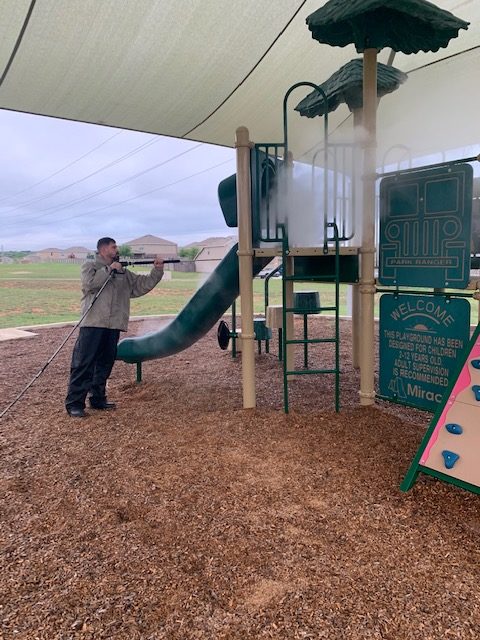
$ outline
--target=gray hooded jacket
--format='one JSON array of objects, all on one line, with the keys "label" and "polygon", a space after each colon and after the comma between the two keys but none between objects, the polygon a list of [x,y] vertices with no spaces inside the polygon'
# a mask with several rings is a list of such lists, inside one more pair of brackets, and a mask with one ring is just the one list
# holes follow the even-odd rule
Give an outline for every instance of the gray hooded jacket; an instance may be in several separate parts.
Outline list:
[{"label": "gray hooded jacket", "polygon": [[[152,290],[161,279],[163,275],[163,269],[152,268],[151,272],[147,275],[139,275],[127,270],[122,274],[114,274],[82,322],[81,326],[115,329],[126,331],[128,327],[130,308],[130,298],[140,297]],[[88,261],[83,264],[81,273],[82,289],[82,315],[86,312],[94,297],[111,274],[108,265],[98,253],[94,261]]]}]

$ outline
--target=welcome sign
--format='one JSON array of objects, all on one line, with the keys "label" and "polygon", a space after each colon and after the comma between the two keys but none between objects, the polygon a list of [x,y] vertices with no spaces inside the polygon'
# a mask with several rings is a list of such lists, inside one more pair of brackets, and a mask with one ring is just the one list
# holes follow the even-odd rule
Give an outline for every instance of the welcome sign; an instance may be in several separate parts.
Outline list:
[{"label": "welcome sign", "polygon": [[384,294],[380,300],[380,395],[386,398],[427,410],[434,411],[441,401],[457,365],[458,360],[469,341],[470,333],[470,304],[466,299],[437,296]]}]

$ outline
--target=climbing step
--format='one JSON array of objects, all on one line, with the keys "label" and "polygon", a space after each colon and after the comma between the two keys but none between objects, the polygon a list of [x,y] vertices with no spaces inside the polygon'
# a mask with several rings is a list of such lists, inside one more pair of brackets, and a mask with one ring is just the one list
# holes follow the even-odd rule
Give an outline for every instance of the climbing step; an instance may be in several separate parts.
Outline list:
[{"label": "climbing step", "polygon": [[473,387],[472,385],[472,390],[475,396],[475,400],[478,401],[480,401],[480,385],[474,385]]},{"label": "climbing step", "polygon": [[459,435],[463,433],[463,429],[462,428],[459,424],[453,423],[449,423],[445,425],[446,430],[450,433],[455,435]]},{"label": "climbing step", "polygon": [[451,451],[445,450],[441,452],[444,459],[444,464],[446,469],[452,469],[460,457],[459,455]]}]

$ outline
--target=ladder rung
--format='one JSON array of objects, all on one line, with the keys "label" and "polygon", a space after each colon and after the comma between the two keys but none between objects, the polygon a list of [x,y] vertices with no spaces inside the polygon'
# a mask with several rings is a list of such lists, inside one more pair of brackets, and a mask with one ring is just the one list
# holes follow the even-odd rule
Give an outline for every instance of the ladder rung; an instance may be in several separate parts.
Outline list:
[{"label": "ladder rung", "polygon": [[287,344],[308,344],[329,343],[334,343],[338,342],[336,338],[322,338],[320,339],[288,339],[284,342]]},{"label": "ladder rung", "polygon": [[321,313],[323,311],[336,311],[338,307],[332,306],[327,306],[325,307],[318,307],[314,309],[306,310],[303,308],[290,307],[286,307],[285,310],[288,313],[295,313],[298,315],[313,315]]},{"label": "ladder rung", "polygon": [[295,313],[299,315],[312,315],[320,312],[321,308],[320,307],[307,311],[303,308],[291,307],[286,307],[285,310],[288,313]]},{"label": "ladder rung", "polygon": [[340,371],[336,369],[327,369],[321,370],[323,369],[316,370],[311,369],[307,370],[292,370],[294,371],[288,370],[286,371],[286,375],[299,375],[320,374],[333,374],[340,373]]},{"label": "ladder rung", "polygon": [[297,282],[306,281],[316,281],[320,282],[327,281],[335,281],[338,277],[335,275],[309,276],[305,275],[304,276],[298,275],[297,276],[293,275],[291,276],[284,276],[283,279],[287,281],[299,281]]}]

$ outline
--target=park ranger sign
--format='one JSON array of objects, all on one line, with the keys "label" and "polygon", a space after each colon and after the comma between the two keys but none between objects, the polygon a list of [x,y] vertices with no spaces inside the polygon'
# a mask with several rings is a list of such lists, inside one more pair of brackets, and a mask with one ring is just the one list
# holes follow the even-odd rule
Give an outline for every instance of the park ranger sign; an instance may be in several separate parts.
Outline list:
[{"label": "park ranger sign", "polygon": [[469,340],[470,334],[470,303],[462,298],[449,298],[444,296],[385,294],[380,299],[380,395],[388,399],[427,410],[434,411],[441,400],[450,383],[460,357]]},{"label": "park ranger sign", "polygon": [[452,166],[419,170],[384,178],[380,186],[380,237],[379,282],[384,285],[399,287],[403,286],[441,288],[463,288],[468,284],[470,268],[473,168],[468,164],[457,164]]}]

